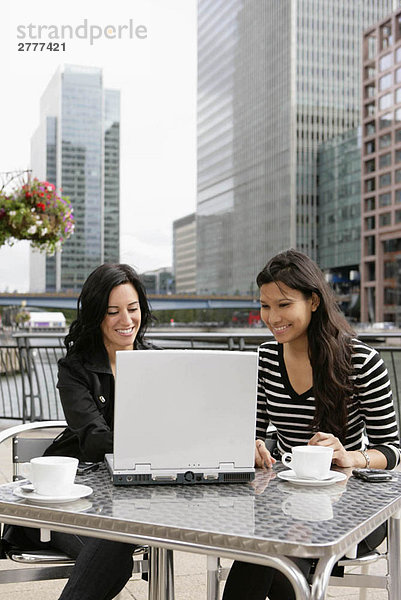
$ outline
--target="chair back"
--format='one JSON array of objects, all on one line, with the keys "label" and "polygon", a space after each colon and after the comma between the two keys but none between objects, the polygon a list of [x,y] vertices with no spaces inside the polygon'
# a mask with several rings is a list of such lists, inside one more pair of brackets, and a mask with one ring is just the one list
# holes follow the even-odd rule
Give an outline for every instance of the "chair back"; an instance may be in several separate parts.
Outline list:
[{"label": "chair back", "polygon": [[13,479],[14,481],[23,477],[21,473],[20,464],[28,462],[35,457],[42,456],[47,448],[49,447],[52,442],[53,438],[49,437],[41,437],[35,438],[17,436],[13,438],[12,449],[13,475]]}]

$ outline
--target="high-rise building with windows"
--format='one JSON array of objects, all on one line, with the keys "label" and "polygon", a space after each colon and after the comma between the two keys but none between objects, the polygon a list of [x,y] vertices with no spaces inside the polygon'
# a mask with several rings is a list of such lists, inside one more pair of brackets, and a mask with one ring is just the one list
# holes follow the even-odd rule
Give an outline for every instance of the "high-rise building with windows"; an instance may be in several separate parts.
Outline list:
[{"label": "high-rise building with windows", "polygon": [[401,325],[401,11],[400,9],[365,32],[363,51],[363,89],[362,202],[361,320],[375,322],[391,321]]},{"label": "high-rise building with windows", "polygon": [[255,275],[274,253],[291,246],[304,251],[314,258],[318,258],[317,233],[317,150],[320,143],[360,124],[361,51],[363,30],[391,12],[396,4],[392,0],[198,0],[198,181],[197,218],[197,292],[253,293]]},{"label": "high-rise building with windows", "polygon": [[317,169],[318,183],[318,217],[317,238],[319,251],[318,256],[319,265],[332,285],[342,310],[348,317],[359,318],[360,275],[361,215],[361,128],[358,127],[330,139],[320,145],[318,151]]},{"label": "high-rise building with windows", "polygon": [[195,212],[173,221],[173,268],[175,280],[175,287],[176,293],[196,293],[196,223]]},{"label": "high-rise building with windows", "polygon": [[79,290],[89,273],[102,262],[119,262],[119,199],[120,91],[103,89],[102,69],[89,67],[65,65],[56,72],[41,98],[40,111],[40,124],[32,139],[31,163],[34,176],[47,180],[63,190],[63,194],[69,197],[74,208],[75,224],[75,233],[63,246],[62,252],[52,257],[46,257],[36,252],[32,253],[30,276],[32,291]]}]

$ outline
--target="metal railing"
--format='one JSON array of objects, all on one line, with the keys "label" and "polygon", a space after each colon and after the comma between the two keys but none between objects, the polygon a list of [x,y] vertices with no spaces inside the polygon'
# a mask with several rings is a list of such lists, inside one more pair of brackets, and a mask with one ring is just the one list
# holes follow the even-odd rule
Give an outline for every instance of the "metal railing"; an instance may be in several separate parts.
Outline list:
[{"label": "metal railing", "polygon": [[[64,418],[56,386],[57,380],[57,362],[65,353],[63,342],[65,334],[55,333],[50,334],[36,333],[32,334],[23,333],[14,335],[12,339],[0,341],[0,418],[15,419],[24,421],[57,420]],[[201,349],[255,351],[259,345],[273,337],[266,330],[236,331],[225,333],[160,332],[150,330],[146,338],[156,346],[174,349]],[[401,394],[401,333],[362,333],[358,337],[379,350],[387,367],[392,385],[395,406],[398,418],[400,414]]]}]

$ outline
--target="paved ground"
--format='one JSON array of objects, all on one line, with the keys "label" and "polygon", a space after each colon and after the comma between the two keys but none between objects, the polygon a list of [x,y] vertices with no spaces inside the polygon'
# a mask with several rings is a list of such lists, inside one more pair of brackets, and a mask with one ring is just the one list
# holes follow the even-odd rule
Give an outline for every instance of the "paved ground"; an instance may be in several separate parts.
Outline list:
[{"label": "paved ground", "polygon": [[[206,600],[206,558],[195,554],[183,553],[175,553],[175,600]],[[52,581],[50,582],[42,582],[11,584],[1,585],[1,600],[20,600],[28,598],[42,600],[57,600],[64,585],[64,581]],[[121,596],[121,600],[147,600],[147,584],[138,578],[129,582]],[[9,442],[0,446],[0,484],[11,480],[11,451]],[[338,588],[330,587],[327,598],[334,598],[344,600],[357,600],[359,596],[359,590],[348,588]],[[369,590],[363,600],[387,600],[387,593],[383,590]],[[385,568],[385,561],[380,561],[371,567],[371,572],[376,574],[383,573]],[[18,565],[9,561],[0,561],[0,569],[14,567],[18,569]],[[6,427],[15,425],[15,422],[0,420],[0,431]],[[229,566],[231,561],[223,561],[224,566]]]}]

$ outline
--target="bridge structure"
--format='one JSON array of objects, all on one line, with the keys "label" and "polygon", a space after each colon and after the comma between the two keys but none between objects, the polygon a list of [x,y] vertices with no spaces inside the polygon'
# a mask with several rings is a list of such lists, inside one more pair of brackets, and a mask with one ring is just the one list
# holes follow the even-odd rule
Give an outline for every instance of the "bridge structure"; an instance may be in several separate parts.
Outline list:
[{"label": "bridge structure", "polygon": [[[148,296],[151,307],[153,311],[164,310],[205,309],[238,309],[257,310],[259,307],[259,300],[250,296],[227,296],[185,295],[182,294],[178,295],[150,295]],[[54,309],[75,309],[77,305],[78,294],[58,293],[0,293],[0,306],[21,306]]]}]

